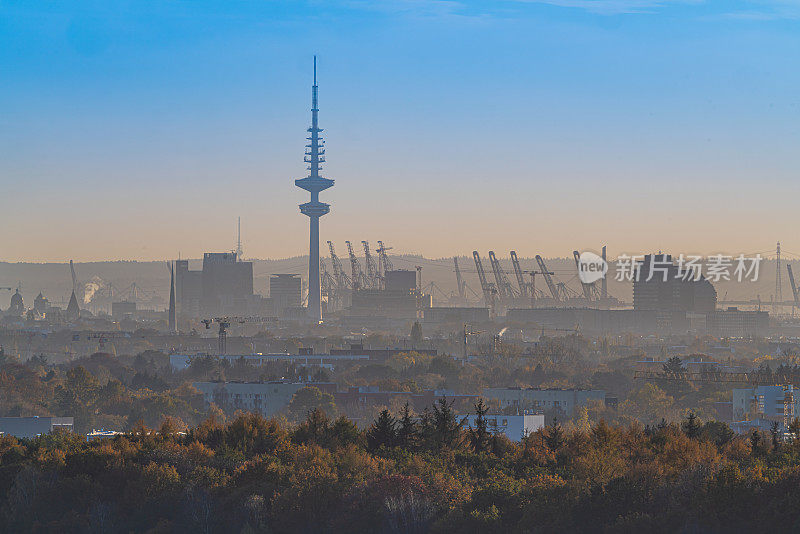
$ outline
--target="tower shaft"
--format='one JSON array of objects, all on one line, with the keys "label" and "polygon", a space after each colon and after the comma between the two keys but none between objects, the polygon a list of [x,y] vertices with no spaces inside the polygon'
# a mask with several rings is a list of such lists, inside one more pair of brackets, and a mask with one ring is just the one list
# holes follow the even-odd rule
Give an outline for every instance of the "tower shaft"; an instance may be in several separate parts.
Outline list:
[{"label": "tower shaft", "polygon": [[171,334],[177,331],[176,310],[175,278],[173,262],[170,262],[170,291],[168,315],[168,329]]},{"label": "tower shaft", "polygon": [[323,130],[318,127],[318,88],[316,78],[316,55],[314,61],[314,82],[312,88],[312,116],[311,127],[307,130],[309,134],[304,160],[308,165],[309,175],[302,179],[295,180],[295,186],[310,192],[310,201],[300,205],[300,212],[309,217],[310,225],[309,274],[308,314],[311,321],[318,322],[322,320],[320,280],[319,237],[319,218],[329,212],[330,206],[319,201],[319,192],[334,186],[334,181],[320,176],[321,164],[324,160],[324,142],[320,134]]}]

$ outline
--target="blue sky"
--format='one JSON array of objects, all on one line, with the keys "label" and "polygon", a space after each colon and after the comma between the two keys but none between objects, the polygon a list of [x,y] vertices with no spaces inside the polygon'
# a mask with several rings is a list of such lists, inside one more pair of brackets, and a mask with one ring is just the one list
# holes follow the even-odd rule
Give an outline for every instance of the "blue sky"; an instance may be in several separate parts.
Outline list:
[{"label": "blue sky", "polygon": [[206,250],[229,250],[234,245],[236,216],[242,216],[246,254],[255,257],[286,257],[304,253],[308,224],[296,207],[307,198],[292,182],[305,174],[302,155],[309,112],[312,55],[319,54],[321,122],[328,141],[327,175],[338,182],[321,196],[333,206],[322,222],[322,239],[387,241],[401,251],[441,256],[491,248],[561,256],[607,243],[614,255],[660,249],[681,253],[744,252],[767,249],[780,238],[791,251],[800,164],[800,0],[708,1],[592,0],[506,1],[354,0],[343,1],[0,2],[0,175],[6,191],[0,204],[4,226],[18,229],[5,240],[3,259],[24,260],[196,257]]}]

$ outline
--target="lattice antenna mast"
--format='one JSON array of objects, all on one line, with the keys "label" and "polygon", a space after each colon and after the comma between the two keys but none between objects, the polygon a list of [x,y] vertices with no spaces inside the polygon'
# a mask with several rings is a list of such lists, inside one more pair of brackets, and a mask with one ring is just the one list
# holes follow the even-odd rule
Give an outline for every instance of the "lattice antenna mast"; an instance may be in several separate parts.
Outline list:
[{"label": "lattice antenna mast", "polygon": [[236,251],[237,261],[243,261],[243,252],[241,236],[241,217],[238,217],[237,222],[237,242]]}]

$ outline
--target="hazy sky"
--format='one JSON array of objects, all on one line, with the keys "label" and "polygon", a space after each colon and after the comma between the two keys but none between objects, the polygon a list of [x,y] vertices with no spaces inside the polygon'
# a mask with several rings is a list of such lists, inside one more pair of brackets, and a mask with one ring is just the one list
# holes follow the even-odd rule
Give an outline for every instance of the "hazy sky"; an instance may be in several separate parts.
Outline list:
[{"label": "hazy sky", "polygon": [[328,142],[326,173],[337,185],[321,195],[333,208],[322,221],[322,240],[384,240],[398,251],[443,256],[479,249],[559,256],[608,244],[611,255],[662,249],[675,253],[748,252],[770,249],[779,238],[787,250],[800,250],[796,231],[800,164],[800,0],[691,1],[646,0],[438,1],[433,0],[81,2],[72,1],[0,2],[0,220],[4,228],[1,260],[157,259],[230,249],[235,245],[236,217],[241,216],[247,257],[284,257],[307,253],[308,220],[297,211],[308,195],[292,183],[306,174],[302,157],[309,114],[312,55],[319,54],[320,120]]}]

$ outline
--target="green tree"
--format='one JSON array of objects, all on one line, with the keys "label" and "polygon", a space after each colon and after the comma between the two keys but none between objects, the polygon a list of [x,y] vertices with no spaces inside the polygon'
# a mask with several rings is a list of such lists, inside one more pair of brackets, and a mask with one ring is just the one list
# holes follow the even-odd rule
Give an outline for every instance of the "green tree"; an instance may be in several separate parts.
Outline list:
[{"label": "green tree", "polygon": [[675,375],[680,374],[684,372],[682,361],[680,357],[676,356],[670,358],[664,363],[663,368],[664,373],[671,375]]},{"label": "green tree", "polygon": [[777,421],[773,421],[770,428],[770,432],[772,440],[772,446],[774,451],[778,450],[780,446],[780,442],[781,426]]},{"label": "green tree", "polygon": [[487,423],[486,416],[488,409],[483,402],[483,399],[479,399],[478,403],[474,405],[476,416],[474,428],[469,430],[469,436],[470,444],[475,452],[482,452],[487,450],[490,439],[490,434]]},{"label": "green tree", "polygon": [[688,437],[693,439],[699,437],[700,433],[701,427],[695,414],[693,411],[690,411],[687,417],[687,419],[683,424],[683,431]]},{"label": "green tree", "polygon": [[368,448],[372,451],[376,451],[382,447],[389,448],[394,446],[397,441],[396,421],[386,408],[380,412],[379,416],[373,423],[367,431],[366,437]]},{"label": "green tree", "polygon": [[557,452],[565,442],[565,434],[561,426],[556,419],[547,430],[544,437],[545,443],[549,450],[553,452]]},{"label": "green tree", "polygon": [[410,336],[411,343],[413,348],[418,348],[421,344],[423,340],[423,334],[421,324],[417,321],[415,321],[412,326]]},{"label": "green tree", "polygon": [[446,448],[456,449],[461,443],[461,430],[466,421],[465,417],[459,422],[451,404],[443,397],[433,405],[433,409],[429,440],[432,446],[437,449]]},{"label": "green tree", "polygon": [[418,426],[414,418],[412,417],[408,401],[404,405],[399,418],[397,430],[397,445],[408,450],[414,450],[418,444],[419,433]]},{"label": "green tree", "polygon": [[763,451],[763,446],[761,433],[757,429],[753,429],[752,433],[750,435],[751,454],[754,456],[760,455]]}]

